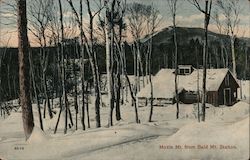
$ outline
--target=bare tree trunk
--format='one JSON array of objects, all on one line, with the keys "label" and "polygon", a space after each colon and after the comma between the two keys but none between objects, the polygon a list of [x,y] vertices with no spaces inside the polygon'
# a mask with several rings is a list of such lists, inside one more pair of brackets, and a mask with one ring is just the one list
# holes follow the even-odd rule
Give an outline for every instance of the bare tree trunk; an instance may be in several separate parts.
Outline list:
[{"label": "bare tree trunk", "polygon": [[[121,66],[120,67],[121,73],[120,77],[121,81],[121,86],[122,84],[121,89],[121,95],[122,93],[121,104],[123,105],[125,100],[126,92],[126,86],[124,72],[124,67],[125,63],[124,65],[123,53],[121,51],[119,55],[120,56],[119,59],[120,57],[120,62]],[[123,48],[121,40],[120,40],[119,44],[120,48]],[[120,37],[122,37],[122,30],[120,33]]]},{"label": "bare tree trunk", "polygon": [[[89,98],[88,93],[86,93],[86,106],[87,116],[88,128],[90,128],[90,123],[89,110]],[[88,87],[90,91],[91,87],[88,81],[86,87],[86,92],[89,92],[88,91]]]},{"label": "bare tree trunk", "polygon": [[233,69],[233,73],[236,78],[237,78],[236,65],[235,49],[235,48],[234,44],[235,40],[233,33],[232,32],[232,36],[230,36],[230,40],[231,48],[232,55]]},{"label": "bare tree trunk", "polygon": [[225,54],[226,60],[225,59],[226,63],[226,68],[229,68],[229,55],[227,50],[228,49],[224,47]]},{"label": "bare tree trunk", "polygon": [[33,63],[32,54],[31,52],[29,53],[30,67],[32,80],[33,88],[34,92],[37,105],[38,109],[38,111],[40,126],[41,130],[45,130],[43,128],[43,122],[41,113],[41,109],[39,99],[37,92],[35,80],[35,75],[33,67]]},{"label": "bare tree trunk", "polygon": [[[139,78],[140,76],[140,71],[141,73],[142,79],[143,87],[145,87],[145,77],[143,76],[145,76],[143,67],[143,63],[141,55],[141,52],[139,55],[139,69],[140,67]],[[140,82],[140,81],[139,80],[139,82]],[[139,84],[140,86],[140,83]]]},{"label": "bare tree trunk", "polygon": [[54,133],[55,134],[56,134],[58,126],[60,119],[63,108],[62,110],[62,101],[60,96],[60,102],[59,100],[60,104],[60,109],[58,117],[55,128]]},{"label": "bare tree trunk", "polygon": [[220,63],[219,59],[218,50],[216,46],[214,48],[213,46],[213,51],[215,55],[216,61],[216,68],[220,68]]},{"label": "bare tree trunk", "polygon": [[[84,82],[83,76],[81,77],[82,85],[82,113],[81,117],[82,129],[85,130],[86,129],[85,124],[85,92],[84,94],[85,90],[84,85],[85,87]],[[84,72],[82,70],[81,68],[81,72]],[[81,62],[83,63],[85,62]],[[81,64],[83,65],[85,64]]]},{"label": "bare tree trunk", "polygon": [[53,74],[52,85],[52,89],[53,87],[52,92],[51,103],[51,107],[53,110],[55,105],[54,104],[54,98],[56,98],[55,93],[56,91],[57,93],[57,87],[56,82],[57,74],[56,76],[57,71],[57,67],[56,63],[57,65],[56,54],[53,54],[53,64],[54,62],[53,68],[53,72],[56,74]]},{"label": "bare tree trunk", "polygon": [[[206,58],[207,60],[206,55],[206,39],[204,43],[204,47],[203,51],[204,49],[203,53],[204,51],[203,56],[203,78],[202,83],[203,81],[202,88],[202,121],[205,121],[205,117],[206,105]],[[205,40],[207,37],[206,38],[207,33],[207,30],[205,30]]]},{"label": "bare tree trunk", "polygon": [[242,81],[243,80],[239,79],[240,89],[240,97],[241,101],[243,98],[242,93],[243,95],[242,90]]},{"label": "bare tree trunk", "polygon": [[[150,111],[149,122],[152,122],[153,108],[153,99],[154,101],[153,94],[153,85],[152,81],[151,74],[149,75],[150,89],[151,87],[150,94],[150,109],[151,107]],[[149,61],[151,61],[150,59]]]},{"label": "bare tree trunk", "polygon": [[[177,108],[176,115],[176,119],[180,118],[179,117],[179,101],[178,84],[177,80],[178,72],[178,46],[177,42],[176,27],[176,16],[177,4],[177,0],[170,0],[172,1],[168,1],[168,5],[171,12],[173,28],[173,37],[174,47],[174,51],[172,59],[172,63],[173,61],[174,60],[175,76],[174,83],[175,81],[175,94],[176,110]],[[174,56],[174,59],[173,58]]]},{"label": "bare tree trunk", "polygon": [[109,117],[109,126],[113,126],[113,119],[114,101],[114,60],[114,24],[113,20],[114,12],[114,5],[115,1],[111,1],[113,2],[111,3],[106,4],[106,14],[105,18],[106,28],[106,64],[107,76],[108,94],[110,108]]},{"label": "bare tree trunk", "polygon": [[133,89],[133,90],[136,94],[136,90],[137,84],[136,86],[137,82],[137,69],[136,71],[137,65],[137,58],[135,50],[134,44],[132,44],[131,48],[132,50],[134,63],[133,61],[134,66],[133,64],[134,68],[134,81],[133,86],[134,84]]},{"label": "bare tree trunk", "polygon": [[[97,128],[101,127],[100,112],[100,92],[99,83],[97,78],[94,78],[95,85],[94,83],[94,85],[96,97],[95,104],[95,110],[96,116],[95,114],[96,122],[96,126]],[[93,77],[97,77],[98,76],[96,72],[96,75]]]},{"label": "bare tree trunk", "polygon": [[59,95],[58,93],[59,97],[59,103],[60,109],[57,121],[54,132],[54,135],[57,131],[57,130],[60,119],[63,108],[62,99],[62,80],[61,71],[62,73],[61,66],[61,62],[60,58],[61,60],[60,56],[61,58],[60,53],[59,46],[57,46],[58,62],[58,72],[59,88]]},{"label": "bare tree trunk", "polygon": [[197,112],[198,122],[200,122],[200,103],[199,105],[200,101],[200,97],[199,84],[199,62],[198,49],[196,44],[195,48],[196,60],[197,75],[197,106],[198,114]]},{"label": "bare tree trunk", "polygon": [[105,22],[106,28],[105,26],[106,32],[105,31],[106,35],[106,69],[107,85],[108,97],[108,101],[110,106],[109,117],[109,126],[111,126],[113,125],[112,116],[113,111],[112,102],[112,93],[111,74],[111,55],[112,57],[111,53],[113,48],[111,48],[111,39],[110,41],[111,33],[111,23],[109,19],[112,19],[108,16],[110,16],[110,13],[109,4],[106,4],[106,9]]},{"label": "bare tree trunk", "polygon": [[204,37],[203,52],[203,76],[202,93],[202,121],[205,121],[206,107],[206,76],[207,64],[208,46],[208,27],[210,19],[212,3],[214,1],[210,0],[206,0],[205,3],[205,10],[201,9],[201,8],[198,1],[196,0],[191,1],[191,2],[200,12],[204,13]]},{"label": "bare tree trunk", "polygon": [[26,139],[27,140],[30,136],[33,130],[34,124],[32,108],[32,106],[29,93],[29,65],[28,54],[29,54],[27,30],[27,25],[26,4],[26,0],[19,0],[17,1],[18,15],[18,21],[17,19],[18,25],[18,36],[19,64],[19,73],[20,93],[20,102],[22,109],[22,115],[24,131]]},{"label": "bare tree trunk", "polygon": [[121,92],[120,94],[121,88],[121,76],[120,71],[121,73],[120,69],[121,70],[120,62],[118,59],[117,62],[118,60],[117,64],[118,62],[117,67],[117,81],[116,96],[117,94],[116,101],[116,107],[115,105],[116,111],[116,119],[117,121],[121,120],[120,105],[120,98]]},{"label": "bare tree trunk", "polygon": [[148,65],[149,61],[148,63],[149,59],[149,50],[146,54],[146,65],[145,63],[146,67],[146,70],[145,68],[146,74],[146,84],[150,83],[149,82],[149,70],[148,72],[149,68],[148,67],[149,63]]},{"label": "bare tree trunk", "polygon": [[132,89],[130,81],[126,72],[125,71],[126,80],[127,80],[130,92],[133,102],[132,102],[134,105],[135,113],[135,117],[136,123],[140,123],[139,117],[138,116],[138,112],[136,99],[133,92],[133,89]]},{"label": "bare tree trunk", "polygon": [[149,71],[149,75],[150,91],[150,111],[149,122],[152,122],[153,110],[153,100],[154,102],[153,93],[153,87],[152,78],[152,74],[151,70],[152,64],[151,59],[152,61],[152,42],[153,44],[152,39],[152,34],[151,37],[149,47],[150,47],[149,51],[148,55],[149,53],[149,59],[148,66],[147,66]]},{"label": "bare tree trunk", "polygon": [[177,41],[176,30],[175,17],[175,13],[173,17],[173,23],[174,27],[173,31],[174,33],[174,37],[175,53],[175,92],[176,108],[177,108],[176,115],[176,119],[179,119],[179,101],[178,86],[177,78],[178,74],[178,50]]},{"label": "bare tree trunk", "polygon": [[[47,105],[47,107],[50,118],[51,120],[53,117],[52,110],[51,109],[49,97],[47,93],[48,92],[47,89],[48,91],[46,81],[47,81],[46,74],[43,70],[43,87],[46,100],[46,104],[45,102],[44,107],[45,108],[46,108],[45,105]],[[45,117],[45,110],[44,108],[44,119]]]},{"label": "bare tree trunk", "polygon": [[[46,44],[46,40],[44,31],[43,30],[42,37],[43,35],[44,46],[42,46],[42,53],[43,69],[42,74],[43,88],[46,100],[47,107],[50,118],[51,120],[53,117],[52,111],[51,109],[50,102],[48,94],[47,78],[46,73],[47,75],[48,59],[49,57],[47,51]],[[44,114],[44,119],[45,117],[45,113]],[[46,108],[45,105],[44,108]],[[45,112],[45,110],[43,111]]]},{"label": "bare tree trunk", "polygon": [[[9,94],[8,92],[9,98],[12,98],[12,95],[10,81],[11,83],[10,74],[10,65],[8,64],[12,63],[10,61],[7,65],[7,72],[8,86],[8,90]],[[10,57],[11,59],[11,54],[9,55]],[[31,93],[30,92],[30,94],[31,94]]]},{"label": "bare tree trunk", "polygon": [[247,51],[248,53],[248,49],[249,48],[245,47],[245,65],[244,76],[244,80],[246,80],[247,76],[247,69],[249,68],[248,63],[248,56]]},{"label": "bare tree trunk", "polygon": [[98,66],[97,61],[96,52],[94,51],[93,40],[94,42],[93,33],[93,20],[94,16],[92,14],[90,5],[89,0],[86,0],[88,9],[89,17],[90,21],[89,19],[90,37],[90,45],[87,45],[87,51],[89,55],[90,59],[91,68],[92,68],[93,77],[95,93],[96,100],[95,101],[95,109],[96,117],[95,115],[96,121],[96,126],[97,128],[101,127],[100,110],[101,95],[100,86],[100,82]]},{"label": "bare tree trunk", "polygon": [[205,10],[205,18],[204,22],[205,34],[204,32],[205,40],[204,44],[203,59],[203,91],[202,95],[203,93],[202,104],[202,121],[205,121],[206,109],[206,86],[207,64],[208,45],[208,28],[210,16],[211,6],[212,1],[210,4],[210,8],[208,12],[208,0],[204,3],[206,3]]},{"label": "bare tree trunk", "polygon": [[223,68],[226,68],[226,63],[224,55],[224,49],[222,40],[221,39],[220,45],[220,49],[222,62]]},{"label": "bare tree trunk", "polygon": [[66,106],[67,109],[68,117],[70,121],[70,124],[68,124],[69,128],[72,128],[73,124],[73,120],[70,108],[70,104],[69,100],[67,96],[68,89],[67,88],[67,78],[66,80],[67,76],[66,68],[69,68],[67,67],[71,64],[69,64],[69,59],[68,61],[69,57],[68,59],[69,56],[66,52],[65,54],[65,59],[66,63],[64,67],[65,69],[64,74],[65,72],[65,90],[66,94],[65,98],[66,96],[66,100],[67,106],[66,104],[67,108]]},{"label": "bare tree trunk", "polygon": [[126,67],[126,62],[125,49],[123,48],[118,48],[118,49],[120,53],[120,54],[124,56],[124,75],[128,84],[129,90],[130,90],[130,94],[132,99],[132,104],[134,105],[135,113],[135,119],[136,123],[140,123],[139,117],[138,114],[138,110],[137,106],[136,97],[133,91],[133,89],[128,76],[127,74]]},{"label": "bare tree trunk", "polygon": [[214,1],[210,0],[206,0],[205,3],[205,10],[203,10],[200,6],[199,2],[196,0],[189,0],[199,11],[203,13],[205,17],[204,18],[204,37],[203,52],[203,76],[202,93],[202,121],[205,121],[206,109],[206,77],[207,73],[206,72],[207,68],[207,64],[208,46],[208,27],[210,19],[212,3]]},{"label": "bare tree trunk", "polygon": [[125,47],[126,46],[122,45],[121,52],[120,54],[122,55],[123,67],[123,75],[124,79],[125,93],[125,101],[128,102],[128,86],[126,82],[125,70],[127,67],[126,62]]},{"label": "bare tree trunk", "polygon": [[85,127],[85,92],[84,85],[85,87],[84,72],[84,60],[83,56],[84,58],[83,47],[81,44],[81,56],[82,54],[81,63],[81,74],[82,90],[82,113],[81,118],[82,128],[83,130],[87,129]]},{"label": "bare tree trunk", "polygon": [[61,50],[62,54],[61,52],[62,59],[61,66],[62,64],[61,68],[62,66],[62,82],[63,96],[64,102],[65,118],[65,123],[64,134],[68,133],[67,132],[68,118],[68,105],[67,96],[65,82],[66,81],[65,78],[66,75],[65,74],[64,58],[64,42],[62,42],[61,45]]},{"label": "bare tree trunk", "polygon": [[75,91],[74,98],[74,103],[76,115],[75,118],[75,127],[77,131],[78,128],[78,100],[77,95],[78,97],[77,86],[77,79],[76,68],[75,66],[77,61],[76,60],[78,54],[77,53],[78,50],[77,43],[75,45],[75,57],[73,66],[74,82],[75,83],[74,88],[74,93]]},{"label": "bare tree trunk", "polygon": [[137,56],[136,63],[136,71],[137,75],[136,84],[136,89],[135,96],[140,90],[140,51],[139,42],[136,42],[136,46],[135,44],[136,48],[136,58]]},{"label": "bare tree trunk", "polygon": [[[69,121],[70,119],[71,127],[70,128],[74,125],[72,116],[70,108],[68,107]],[[69,102],[68,101],[68,103],[69,103]],[[69,105],[68,104],[68,106],[69,106]]]},{"label": "bare tree trunk", "polygon": [[61,62],[62,78],[62,86],[63,94],[65,109],[65,124],[64,133],[65,135],[67,133],[67,129],[68,121],[67,122],[68,116],[68,106],[67,95],[65,85],[65,72],[64,51],[64,31],[63,18],[62,7],[61,0],[58,0],[60,13],[60,21],[61,37]]},{"label": "bare tree trunk", "polygon": [[84,130],[86,129],[85,124],[85,88],[84,90],[85,84],[85,68],[84,64],[85,65],[84,61],[85,57],[84,49],[83,32],[83,28],[82,24],[83,18],[83,7],[82,0],[80,0],[80,21],[81,21],[78,25],[78,26],[80,30],[80,47],[81,63],[81,75],[82,91],[82,112],[81,119],[82,129]]}]

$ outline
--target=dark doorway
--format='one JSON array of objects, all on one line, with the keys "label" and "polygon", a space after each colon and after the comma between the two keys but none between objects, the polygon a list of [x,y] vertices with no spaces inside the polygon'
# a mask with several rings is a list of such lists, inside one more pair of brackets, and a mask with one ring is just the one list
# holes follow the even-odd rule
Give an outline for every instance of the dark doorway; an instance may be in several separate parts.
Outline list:
[{"label": "dark doorway", "polygon": [[231,89],[229,88],[225,88],[224,91],[224,104],[227,105],[231,105]]}]

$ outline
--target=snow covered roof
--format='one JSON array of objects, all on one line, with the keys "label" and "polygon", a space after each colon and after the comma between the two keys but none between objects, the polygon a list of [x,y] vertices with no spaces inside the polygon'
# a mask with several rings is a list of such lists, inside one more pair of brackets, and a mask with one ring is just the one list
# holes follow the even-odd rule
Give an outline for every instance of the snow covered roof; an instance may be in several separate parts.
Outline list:
[{"label": "snow covered roof", "polygon": [[[174,69],[161,69],[153,79],[153,91],[154,97],[161,98],[172,98],[175,94],[175,89],[174,80],[175,76],[174,73]],[[178,75],[178,80],[177,78],[178,86],[178,92],[181,92],[183,89],[187,91],[197,91],[197,77],[199,73],[199,90],[201,90],[202,86],[202,82],[203,70],[201,69],[196,69],[189,75]],[[219,88],[224,79],[228,72],[230,72],[228,69],[224,68],[222,69],[207,69],[206,87],[207,91],[217,91]],[[137,95],[137,97],[150,97],[150,85],[148,84],[147,86],[140,91]]]},{"label": "snow covered roof", "polygon": [[[174,73],[173,75],[174,70],[172,69],[163,69],[159,71],[153,79],[152,81],[153,85],[153,93],[154,97],[161,98],[172,98],[174,94],[175,88],[174,90],[174,85],[171,84],[174,84]],[[147,84],[137,95],[137,97],[150,97],[150,84]]]}]

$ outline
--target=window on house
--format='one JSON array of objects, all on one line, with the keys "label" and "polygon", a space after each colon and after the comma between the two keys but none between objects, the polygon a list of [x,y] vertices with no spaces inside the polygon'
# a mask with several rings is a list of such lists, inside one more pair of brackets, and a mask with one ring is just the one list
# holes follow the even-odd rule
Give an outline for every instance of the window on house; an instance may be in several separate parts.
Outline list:
[{"label": "window on house", "polygon": [[190,74],[190,69],[184,69],[184,74]]},{"label": "window on house", "polygon": [[179,74],[182,75],[184,74],[184,69],[179,69]]},{"label": "window on house", "polygon": [[238,93],[234,92],[234,98],[237,98],[237,94]]},{"label": "window on house", "polygon": [[183,65],[179,65],[178,68],[178,74],[183,75],[187,75],[191,74],[192,70],[192,67],[191,66]]}]

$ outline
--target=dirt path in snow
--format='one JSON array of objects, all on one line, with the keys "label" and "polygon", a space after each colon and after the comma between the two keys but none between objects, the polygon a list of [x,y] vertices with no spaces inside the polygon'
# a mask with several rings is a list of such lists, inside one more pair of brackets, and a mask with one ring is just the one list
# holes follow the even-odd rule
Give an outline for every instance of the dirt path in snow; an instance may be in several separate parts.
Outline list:
[{"label": "dirt path in snow", "polygon": [[[166,137],[166,138],[176,133],[179,129],[173,127],[172,132],[171,132],[165,135],[153,135],[135,139],[130,139],[132,140],[125,141],[111,145],[109,145],[91,150],[86,151],[80,150],[76,150],[72,152],[68,153],[67,153],[62,157],[66,157],[64,158],[68,160],[86,159],[84,158],[88,159],[89,155],[90,157],[93,155],[99,155],[97,154],[108,152],[115,153],[118,148],[131,148],[129,147],[135,148],[139,147],[143,144],[144,145],[148,145],[152,142],[156,140],[160,137]],[[90,159],[92,159],[91,157]]]},{"label": "dirt path in snow", "polygon": [[114,149],[122,145],[131,145],[145,141],[150,141],[155,139],[159,137],[160,136],[154,135],[152,136],[150,136],[137,139],[134,139],[122,142],[111,145],[109,145],[102,147],[91,150],[85,151],[79,150],[75,150],[69,153],[67,153],[62,157],[68,157],[65,159],[79,159],[76,157],[83,157],[93,154],[98,154],[98,152],[102,152],[106,150],[113,149]]}]

